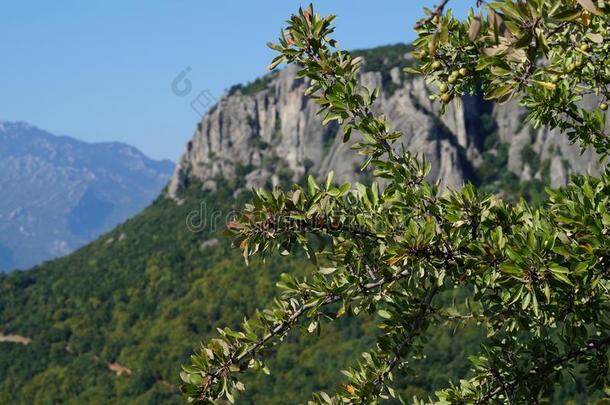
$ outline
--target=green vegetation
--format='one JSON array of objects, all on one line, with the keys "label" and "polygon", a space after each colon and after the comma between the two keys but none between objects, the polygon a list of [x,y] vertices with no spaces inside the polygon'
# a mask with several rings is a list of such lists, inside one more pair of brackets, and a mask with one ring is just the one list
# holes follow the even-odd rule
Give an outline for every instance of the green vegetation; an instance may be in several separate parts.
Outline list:
[{"label": "green vegetation", "polygon": [[[189,363],[194,342],[218,338],[217,326],[238,330],[244,318],[256,318],[256,309],[273,307],[277,281],[305,277],[302,287],[321,287],[312,281],[345,275],[346,268],[363,257],[348,256],[333,272],[332,257],[321,255],[318,267],[295,248],[290,257],[267,256],[266,263],[252,257],[249,269],[222,233],[225,216],[231,209],[240,207],[252,197],[243,192],[236,201],[232,192],[243,185],[243,178],[253,167],[237,165],[238,179],[220,182],[217,193],[202,193],[200,184],[193,181],[183,195],[184,205],[161,197],[144,212],[74,254],[27,271],[0,276],[0,333],[22,335],[34,339],[27,345],[0,341],[0,404],[179,404],[185,402],[178,391],[180,363]],[[562,309],[547,302],[547,291],[527,283],[528,298],[523,298],[514,277],[490,288],[481,288],[476,280],[467,285],[455,280],[469,279],[467,265],[484,275],[489,263],[504,260],[506,273],[516,275],[523,264],[518,257],[541,253],[541,259],[565,260],[557,273],[551,272],[548,292],[556,301],[575,291],[573,284],[588,289],[570,256],[578,249],[578,263],[587,263],[601,286],[607,283],[600,264],[594,262],[607,247],[588,228],[559,224],[542,212],[544,220],[538,223],[526,206],[508,207],[468,188],[451,202],[440,200],[431,208],[418,205],[437,196],[427,191],[420,177],[427,170],[402,154],[407,170],[401,171],[408,195],[398,194],[401,209],[385,209],[396,201],[368,184],[358,192],[355,207],[366,201],[387,216],[409,211],[409,227],[390,237],[383,253],[390,262],[403,254],[407,242],[435,234],[433,228],[417,221],[437,207],[452,220],[438,227],[453,235],[451,251],[468,257],[458,269],[446,266],[433,250],[419,256],[417,250],[410,250],[425,271],[410,281],[415,285],[428,277],[440,277],[439,268],[448,270],[434,303],[437,310],[423,336],[415,336],[422,349],[409,352],[408,363],[394,370],[393,389],[404,398],[433,396],[436,390],[446,388],[449,380],[456,382],[478,376],[484,368],[481,346],[494,330],[483,318],[499,306],[508,306],[520,317],[514,326],[520,335],[531,338],[531,317]],[[309,315],[315,324],[304,322],[277,346],[266,346],[255,354],[272,372],[238,374],[247,389],[236,400],[241,404],[279,404],[305,402],[313,392],[324,390],[350,394],[358,386],[336,371],[361,362],[367,366],[369,357],[361,357],[363,351],[393,344],[387,334],[412,315],[402,296],[393,294],[394,285],[407,288],[410,284],[398,282],[365,304],[357,317],[354,310],[361,304],[352,301],[342,316],[332,320],[342,307],[338,301]],[[507,173],[507,146],[498,144],[490,117],[481,118],[486,131],[484,165],[477,173],[482,190],[525,196],[535,203],[541,201],[539,184],[522,185]],[[255,199],[262,206],[275,210],[294,200],[294,214],[306,218],[315,198],[332,203],[347,195],[344,187],[318,185],[311,179],[306,189],[285,193],[260,193]],[[589,224],[598,224],[606,214],[566,210],[561,201],[587,200],[589,209],[605,206],[596,199],[608,193],[608,180],[579,180],[567,195],[556,195],[554,207],[563,220],[585,215]],[[552,226],[552,230],[581,232],[596,244],[590,252],[556,241],[567,253],[566,259],[537,245],[531,248],[537,229]],[[578,374],[575,382],[565,378],[555,388],[552,404],[570,400],[581,404],[604,394],[587,393],[587,380]],[[218,230],[189,231],[186,218],[195,226],[203,203],[208,221],[219,211]],[[500,228],[511,240],[502,239],[512,250],[510,259],[492,251]],[[402,51],[398,46],[390,58],[379,51],[369,52],[368,66],[397,59]],[[298,240],[308,249],[315,247],[324,252],[325,235]],[[580,320],[567,328],[580,339],[590,336]],[[277,166],[285,183],[292,174],[272,155],[268,164]],[[538,351],[520,353],[527,361],[514,367],[515,373],[532,363]],[[544,171],[545,165],[525,149],[522,158]],[[472,241],[473,220],[480,217],[488,222],[476,223],[483,242]],[[132,371],[118,376],[107,367],[114,362]],[[499,223],[503,214],[510,218],[521,215],[527,219],[516,224]],[[493,293],[507,289],[517,301],[508,303]],[[513,336],[500,316],[495,325],[507,336]],[[587,292],[605,306],[605,296],[590,288]],[[392,168],[380,162],[373,162],[386,176]],[[594,367],[585,363],[583,367],[603,371],[602,355]],[[367,249],[378,243],[353,237]],[[247,255],[265,247],[264,237]],[[501,340],[487,350],[505,349]],[[198,370],[186,369],[197,380]],[[501,205],[498,209],[488,207],[490,201]],[[421,296],[412,295],[413,302],[422,302]],[[295,294],[289,285],[284,294]],[[405,255],[405,269],[412,264]],[[477,364],[476,373],[467,356]],[[348,289],[359,281],[351,278]],[[550,349],[541,343],[535,349]],[[219,244],[206,243],[217,237]],[[358,277],[370,277],[364,271]]]},{"label": "green vegetation", "polygon": [[269,90],[268,86],[271,81],[276,77],[277,71],[265,75],[257,78],[251,82],[244,85],[240,84],[234,85],[229,89],[228,94],[231,95],[239,91],[244,95],[252,95],[261,91],[265,90]]},{"label": "green vegetation", "polygon": [[[244,314],[251,315],[255,309],[269,305],[280,273],[304,274],[311,264],[303,259],[255,261],[248,267],[222,234],[224,215],[244,200],[234,201],[229,186],[221,184],[215,194],[202,193],[201,184],[192,183],[183,195],[185,203],[180,206],[162,196],[143,212],[90,245],[65,258],[49,262],[29,271],[0,275],[0,333],[24,335],[33,339],[31,344],[0,343],[0,404],[109,404],[179,404],[184,402],[178,391],[180,363],[187,361],[193,342],[214,336],[218,325],[237,327]],[[247,379],[248,393],[239,403],[285,404],[287,391],[297,401],[305,401],[311,391],[336,387],[341,377],[335,373],[337,367],[347,367],[374,339],[376,328],[371,321],[362,323],[346,318],[340,322],[325,326],[321,337],[306,334],[291,336],[284,345],[270,355],[271,376],[261,375]],[[410,394],[430,393],[441,386],[444,377],[464,375],[468,367],[462,356],[476,351],[479,333],[476,329],[457,331],[470,345],[455,345],[451,330],[440,327],[434,336],[429,358],[418,365],[426,372],[406,392]],[[205,203],[208,221],[217,210],[223,214],[218,220],[219,230],[193,233],[187,229],[186,218],[201,207]],[[134,374],[117,376],[107,368],[115,362],[132,370]],[[201,244],[216,237],[221,243],[201,249]]]},{"label": "green vegetation", "polygon": [[352,51],[353,57],[360,57],[364,58],[365,62],[362,69],[363,72],[375,71],[381,73],[382,81],[382,88],[389,97],[401,86],[393,81],[390,73],[393,68],[398,68],[402,78],[404,68],[415,66],[416,62],[411,55],[413,48],[410,44],[404,44],[400,43],[398,44],[382,46],[371,49],[357,50]]},{"label": "green vegetation", "polygon": [[412,45],[400,43],[398,44],[382,46],[369,49],[354,50],[351,52],[352,56],[364,58],[366,62],[363,67],[363,72],[374,71],[382,72],[382,74],[389,74],[390,70],[396,67],[400,68],[401,70],[408,66],[412,66],[415,64],[413,59],[410,54],[413,50]]},{"label": "green vegetation", "polygon": [[[566,188],[549,192],[549,201],[538,209],[522,201],[513,205],[469,185],[444,195],[436,186],[425,181],[432,165],[392,146],[403,135],[392,130],[387,118],[373,109],[380,90],[358,87],[360,61],[339,50],[332,36],[334,17],[315,14],[311,5],[291,17],[278,42],[269,46],[278,53],[270,67],[286,62],[301,66],[300,76],[309,79],[306,94],[318,104],[325,123],[334,122],[341,126],[345,143],[356,129],[363,138],[351,147],[366,157],[363,167],[374,166],[374,176],[386,185],[334,184],[332,172],[321,185],[310,175],[306,187],[296,184],[289,189],[258,190],[229,227],[247,263],[253,257],[270,258],[304,252],[314,266],[305,276],[283,274],[278,285],[280,293],[269,307],[242,321],[239,328],[219,328],[217,337],[203,343],[181,374],[182,390],[190,402],[203,405],[232,401],[246,390],[243,377],[268,371],[267,352],[274,351],[298,328],[321,335],[329,323],[364,314],[363,325],[373,320],[380,327],[375,342],[345,374],[345,383],[331,392],[313,392],[310,404],[372,404],[395,399],[404,402],[399,386],[417,379],[416,360],[425,358],[431,333],[443,325],[470,326],[475,322],[486,331],[478,353],[469,357],[471,370],[460,382],[448,380],[445,388],[414,402],[418,404],[469,404],[558,402],[558,393],[570,378],[585,378],[589,398],[601,395],[609,384],[610,316],[610,170],[600,177],[576,176]],[[584,95],[601,94],[607,99],[610,71],[601,69],[610,52],[609,6],[589,1],[567,2],[502,0],[487,4],[485,17],[472,13],[463,21],[455,19],[444,1],[417,24],[416,56],[423,64],[412,72],[439,86],[442,112],[453,98],[482,93],[497,104],[518,96],[529,110],[528,119],[537,126],[558,127],[584,148],[591,144],[602,157],[610,155],[604,108],[585,109],[579,102]],[[467,296],[466,306],[451,304],[444,295],[458,290]],[[521,156],[531,168],[541,169],[541,163],[528,147]],[[557,73],[567,69],[562,86]],[[590,47],[589,39],[601,47]],[[400,374],[408,369],[409,379]]]},{"label": "green vegetation", "polygon": [[[232,198],[233,184],[220,182],[219,190],[213,194],[203,193],[199,183],[193,182],[183,195],[185,203],[180,206],[162,196],[143,212],[90,245],[65,258],[49,262],[29,271],[0,275],[0,333],[24,335],[33,339],[31,344],[0,343],[0,404],[54,404],[60,402],[71,404],[182,404],[183,400],[178,390],[180,365],[191,355],[192,342],[213,337],[219,324],[237,327],[243,314],[253,314],[256,308],[268,306],[276,290],[274,285],[280,273],[305,274],[312,266],[305,258],[288,260],[270,259],[265,265],[256,260],[248,267],[222,234],[223,216],[218,220],[219,230],[193,233],[186,228],[186,218],[205,203],[208,220],[215,210],[225,212],[242,204],[247,195],[237,202]],[[337,323],[325,324],[320,337],[306,333],[290,336],[282,346],[268,355],[271,374],[251,376],[245,381],[249,391],[238,400],[244,404],[285,404],[286,392],[290,393],[295,402],[308,400],[311,391],[336,388],[341,378],[335,369],[348,367],[372,343],[378,331],[371,320],[362,324],[349,317]],[[469,367],[466,356],[477,352],[484,332],[473,324],[465,328],[439,327],[432,331],[425,359],[413,363],[419,374],[415,380],[405,378],[396,388],[407,397],[428,395],[443,387],[448,378],[456,379],[467,375]],[[132,370],[134,374],[117,376],[107,368],[113,361]],[[583,393],[579,385],[566,388],[570,397],[579,398]],[[445,296],[443,300],[462,302],[465,294],[456,292]],[[202,242],[218,237],[219,244],[201,249]]]},{"label": "green vegetation", "polygon": [[[33,338],[31,345],[0,343],[0,404],[108,403],[175,404],[184,402],[177,391],[179,365],[190,356],[192,342],[214,334],[217,324],[237,325],[243,316],[270,302],[279,272],[303,273],[303,263],[297,259],[289,262],[273,260],[262,266],[256,262],[248,269],[218,232],[205,231],[194,233],[187,229],[186,218],[205,204],[208,222],[215,212],[223,212],[217,221],[220,230],[233,202],[230,189],[225,185],[212,195],[201,192],[201,185],[194,183],[186,191],[184,204],[180,206],[162,196],[142,213],[90,245],[65,258],[50,262],[30,271],[0,276],[0,332],[24,335]],[[282,403],[283,389],[291,390],[297,398],[311,390],[329,386],[336,379],[331,368],[319,365],[310,351],[312,346],[325,347],[325,357],[332,365],[352,361],[366,342],[363,326],[346,322],[334,327],[319,341],[308,338],[291,340],[286,348],[276,353],[276,360],[270,365],[275,372],[272,378],[260,378],[249,382],[252,404],[269,393],[269,403]],[[115,362],[132,370],[134,374],[117,376],[109,370],[107,364]],[[201,243],[216,237],[222,242],[202,250]]]},{"label": "green vegetation", "polygon": [[[248,269],[220,232],[189,232],[185,219],[205,203],[208,220],[217,209],[225,213],[244,201],[233,201],[230,188],[225,184],[214,194],[202,193],[200,184],[192,183],[184,194],[185,203],[180,206],[162,196],[142,213],[78,252],[29,271],[0,276],[0,320],[3,333],[14,333],[33,338],[31,345],[0,343],[0,404],[96,403],[151,404],[178,404],[184,402],[177,390],[179,365],[188,359],[193,341],[214,336],[217,325],[237,327],[243,314],[252,314],[256,308],[269,305],[280,273],[304,274],[311,264],[303,259],[254,261]],[[284,404],[287,391],[297,401],[307,399],[311,391],[336,387],[341,377],[335,373],[336,367],[348,367],[371,342],[377,332],[372,322],[361,323],[345,317],[341,322],[326,325],[320,337],[307,334],[293,336],[274,353],[270,353],[271,376],[256,376],[245,381],[249,389],[239,403]],[[426,359],[416,364],[422,372],[414,383],[403,389],[407,395],[429,394],[442,387],[447,378],[465,376],[469,367],[463,356],[476,352],[482,332],[476,328],[456,330],[440,326],[432,335],[432,343]],[[134,374],[117,376],[107,368],[115,362],[132,370]],[[220,244],[201,249],[202,242],[219,237]],[[452,338],[455,334],[464,338],[458,345]],[[463,297],[449,294],[446,300]]]}]

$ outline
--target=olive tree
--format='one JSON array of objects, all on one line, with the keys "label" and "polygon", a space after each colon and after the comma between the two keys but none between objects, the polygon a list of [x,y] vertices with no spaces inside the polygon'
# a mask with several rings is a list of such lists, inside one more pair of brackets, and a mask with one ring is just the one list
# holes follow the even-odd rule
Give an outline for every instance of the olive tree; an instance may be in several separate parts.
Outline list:
[{"label": "olive tree", "polygon": [[[335,393],[312,393],[311,404],[372,404],[397,395],[392,387],[397,368],[409,367],[408,360],[422,352],[430,325],[474,319],[486,328],[487,336],[479,354],[471,357],[472,371],[468,379],[453,383],[421,403],[537,403],[549,396],[558,380],[580,363],[592,390],[604,388],[608,381],[610,254],[610,170],[598,177],[578,176],[562,189],[549,191],[548,203],[537,209],[522,201],[513,205],[468,185],[450,193],[427,181],[430,164],[396,145],[401,136],[373,106],[380,91],[363,87],[357,82],[361,60],[340,49],[332,37],[334,16],[322,17],[310,7],[291,17],[277,44],[268,45],[279,53],[270,67],[284,63],[295,64],[308,86],[306,94],[318,104],[325,124],[334,121],[341,125],[344,141],[359,136],[352,149],[365,156],[364,166],[373,168],[376,181],[369,185],[334,184],[332,173],[321,183],[310,177],[306,186],[294,185],[291,190],[257,190],[230,229],[247,262],[249,256],[289,255],[303,249],[315,265],[305,279],[284,273],[278,284],[280,292],[273,305],[244,321],[239,330],[219,329],[219,334],[192,356],[192,365],[182,367],[183,391],[190,402],[203,404],[234,399],[245,388],[239,376],[248,370],[267,372],[264,354],[295,329],[311,333],[339,317],[378,313],[380,332],[375,345],[351,369],[343,371],[346,380]],[[594,148],[603,160],[610,152],[610,138],[605,126],[610,77],[610,5],[601,0],[544,0],[476,2],[465,20],[455,19],[445,0],[416,24],[415,56],[421,64],[409,74],[420,74],[439,91],[436,97],[443,106],[467,94],[481,94],[498,104],[514,99],[528,109],[527,119],[534,125],[555,128],[583,148]],[[462,313],[438,300],[440,292],[459,287],[470,293],[468,312]]]}]

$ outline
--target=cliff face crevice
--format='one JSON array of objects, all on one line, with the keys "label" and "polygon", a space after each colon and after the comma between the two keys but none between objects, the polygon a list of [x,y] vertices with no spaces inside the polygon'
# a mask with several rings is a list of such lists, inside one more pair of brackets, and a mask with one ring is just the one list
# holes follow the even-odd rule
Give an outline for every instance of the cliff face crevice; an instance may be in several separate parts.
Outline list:
[{"label": "cliff face crevice", "polygon": [[[191,177],[210,184],[219,176],[231,178],[238,174],[245,175],[247,188],[276,183],[281,179],[297,180],[307,173],[321,178],[332,169],[338,180],[355,180],[360,174],[359,170],[362,159],[350,149],[350,144],[342,144],[339,125],[323,126],[315,103],[303,95],[307,84],[296,76],[297,68],[291,66],[264,77],[264,86],[255,89],[238,88],[227,93],[202,119],[177,167],[168,189],[169,196],[177,198]],[[478,97],[468,97],[451,104],[444,115],[440,116],[438,103],[429,99],[433,91],[420,77],[412,77],[394,67],[386,71],[363,71],[360,75],[360,83],[367,88],[380,87],[382,91],[377,107],[403,135],[400,141],[410,151],[424,155],[432,165],[430,180],[440,179],[442,187],[457,189],[467,181],[477,181],[475,172],[482,162],[484,153],[494,153],[493,145],[508,144],[508,169],[522,180],[547,178],[554,187],[566,184],[572,173],[596,173],[599,169],[594,153],[590,151],[581,154],[577,146],[571,145],[566,136],[545,129],[535,130],[524,124],[525,112],[516,102],[496,107]]]}]

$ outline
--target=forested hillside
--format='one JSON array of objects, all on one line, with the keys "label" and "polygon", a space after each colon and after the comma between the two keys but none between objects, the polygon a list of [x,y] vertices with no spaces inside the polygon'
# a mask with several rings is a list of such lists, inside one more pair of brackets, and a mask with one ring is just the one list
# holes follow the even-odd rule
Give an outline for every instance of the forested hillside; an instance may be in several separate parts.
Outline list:
[{"label": "forested hillside", "polygon": [[[141,214],[74,254],[26,272],[17,272],[0,278],[0,318],[2,335],[20,335],[32,340],[27,344],[0,342],[0,403],[20,404],[85,403],[130,403],[153,404],[182,403],[177,387],[180,364],[188,358],[195,342],[212,337],[218,325],[236,325],[241,321],[240,314],[247,314],[267,304],[275,291],[274,283],[282,272],[304,272],[309,263],[305,261],[254,263],[248,268],[219,232],[193,232],[186,227],[186,217],[204,203],[208,213],[217,212],[228,213],[234,200],[226,184],[215,193],[202,193],[200,184],[193,183],[186,192],[184,205],[179,206],[163,196]],[[322,338],[296,337],[274,354],[270,376],[250,381],[249,397],[243,403],[284,403],[288,392],[296,402],[306,400],[311,391],[332,386],[341,378],[333,371],[338,364],[348,366],[373,338],[357,324],[346,320],[322,330]],[[420,380],[410,388],[415,392],[440,386],[447,376],[465,372],[465,365],[451,362],[457,353],[469,349],[448,338],[452,332],[448,329],[437,333],[438,347],[427,362],[429,380]],[[466,342],[475,349],[477,331],[465,331]],[[121,375],[109,368],[114,364],[126,368]]]},{"label": "forested hillside", "polygon": [[[200,183],[192,183],[183,195],[184,203],[180,206],[162,196],[142,213],[74,254],[25,272],[0,276],[0,334],[18,335],[31,340],[28,344],[0,341],[0,403],[13,404],[83,404],[178,404],[184,402],[178,391],[180,364],[186,361],[196,343],[214,336],[218,326],[236,326],[242,320],[239,314],[250,314],[257,308],[265,307],[276,292],[275,283],[283,272],[302,274],[311,264],[307,261],[270,260],[266,263],[254,262],[248,268],[220,231],[226,214],[245,199],[233,199],[231,185],[223,182],[216,193],[202,192]],[[339,322],[323,326],[320,338],[305,331],[299,336],[295,335],[275,353],[268,353],[272,358],[270,375],[249,380],[247,394],[239,403],[285,404],[287,394],[293,403],[305,401],[312,391],[334,387],[342,378],[334,370],[350,365],[374,338],[373,325],[363,326],[347,318]],[[431,393],[445,385],[448,378],[465,377],[469,365],[461,360],[467,355],[476,353],[482,332],[473,321],[468,329],[454,330],[451,324],[433,331],[427,358],[413,361],[413,367],[423,372],[415,381],[406,377],[401,384],[407,395]],[[186,218],[204,206],[209,219],[217,211],[219,231],[210,231],[209,224],[194,232],[187,227]],[[583,386],[567,384],[563,388],[569,392],[580,392]],[[454,296],[444,298],[463,302],[457,291]]]}]

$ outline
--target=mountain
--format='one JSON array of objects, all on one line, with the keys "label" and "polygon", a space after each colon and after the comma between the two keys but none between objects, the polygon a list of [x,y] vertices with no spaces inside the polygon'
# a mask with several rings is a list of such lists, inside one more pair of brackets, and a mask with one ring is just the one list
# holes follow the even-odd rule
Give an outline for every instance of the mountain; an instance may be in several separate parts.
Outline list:
[{"label": "mountain", "polygon": [[121,143],[87,143],[65,136],[56,136],[28,124],[0,121],[0,190],[5,191],[0,202],[0,271],[30,267],[43,261],[67,254],[93,240],[101,234],[134,215],[150,204],[167,182],[174,165],[169,161],[156,161],[148,158],[135,148]]},{"label": "mountain", "polygon": [[[413,62],[409,55],[409,46],[400,44],[355,52],[366,59],[359,79],[364,87],[384,89],[377,105],[397,130],[403,133],[402,143],[407,149],[423,154],[432,164],[431,180],[440,179],[444,186],[455,189],[468,181],[486,185],[492,191],[508,190],[515,193],[518,182],[532,189],[540,189],[543,183],[558,187],[566,184],[572,173],[598,173],[599,166],[593,152],[589,149],[582,156],[578,147],[570,144],[566,136],[544,129],[536,130],[524,124],[525,112],[515,103],[499,106],[484,102],[480,97],[465,97],[462,102],[450,105],[446,114],[439,117],[439,104],[429,99],[434,90],[419,77],[414,77],[402,71]],[[316,104],[303,95],[307,83],[296,77],[297,67],[291,66],[244,86],[234,86],[201,121],[179,164],[169,187],[170,196],[179,197],[180,190],[189,179],[196,178],[206,183],[213,190],[215,176],[229,178],[245,174],[245,187],[271,185],[281,180],[298,181],[307,171],[321,178],[332,169],[339,180],[352,180],[359,176],[360,158],[341,139],[339,126],[322,127]]]},{"label": "mountain", "polygon": [[[301,179],[308,173],[319,175],[333,168],[339,177],[369,180],[369,173],[359,173],[351,151],[336,139],[337,127],[323,128],[312,103],[303,96],[304,82],[294,79],[294,69],[286,68],[245,85],[233,87],[200,122],[165,192],[142,212],[72,254],[29,270],[0,275],[0,403],[18,404],[179,404],[184,402],[178,391],[180,364],[185,363],[199,341],[215,337],[217,327],[236,327],[242,319],[268,304],[277,291],[274,285],[283,271],[306,276],[311,265],[300,256],[252,262],[249,269],[221,232],[232,209],[242,206],[248,197],[248,186],[282,184]],[[564,184],[569,173],[596,169],[591,151],[582,156],[558,134],[534,130],[522,123],[523,112],[513,104],[493,109],[478,97],[465,98],[462,108],[455,108],[442,118],[427,97],[432,90],[418,79],[402,74],[399,68],[410,63],[404,44],[359,52],[367,59],[362,78],[369,86],[376,83],[384,87],[380,107],[406,135],[405,143],[415,151],[424,152],[434,163],[433,179],[442,178],[446,187],[458,187],[467,179],[491,191],[540,200],[543,184]],[[354,320],[346,317],[337,323],[323,324],[319,338],[304,331],[291,334],[281,346],[268,353],[271,375],[247,376],[245,394],[237,399],[239,404],[278,404],[306,402],[313,390],[339,389],[340,371],[356,361],[360,353],[372,344],[376,331],[372,318]],[[410,366],[422,373],[416,378],[398,374],[396,388],[408,398],[414,395],[426,396],[469,373],[465,356],[478,353],[478,343],[486,332],[474,323],[457,331],[442,327],[432,329],[425,359],[413,359]],[[560,382],[553,404],[570,399],[582,404],[592,399],[586,396],[582,380]],[[464,292],[455,291],[442,299],[463,301]]]}]

